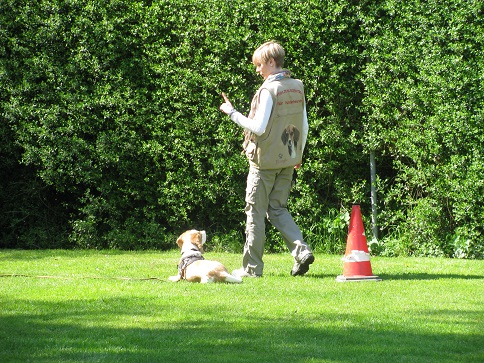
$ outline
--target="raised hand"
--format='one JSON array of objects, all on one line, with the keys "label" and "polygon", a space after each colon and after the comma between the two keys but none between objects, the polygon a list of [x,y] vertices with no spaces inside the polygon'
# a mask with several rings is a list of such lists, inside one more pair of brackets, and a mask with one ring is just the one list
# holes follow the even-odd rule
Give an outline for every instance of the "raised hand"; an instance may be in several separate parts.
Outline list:
[{"label": "raised hand", "polygon": [[222,92],[222,96],[224,100],[224,103],[220,106],[220,110],[225,113],[229,115],[230,114],[233,112],[234,112],[234,108],[232,104],[224,92]]}]

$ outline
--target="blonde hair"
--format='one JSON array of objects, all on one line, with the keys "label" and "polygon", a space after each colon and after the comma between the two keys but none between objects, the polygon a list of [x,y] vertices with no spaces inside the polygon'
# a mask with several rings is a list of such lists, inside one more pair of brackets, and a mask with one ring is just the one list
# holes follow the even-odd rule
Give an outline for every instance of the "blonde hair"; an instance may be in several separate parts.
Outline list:
[{"label": "blonde hair", "polygon": [[257,65],[260,63],[264,63],[268,62],[271,58],[274,59],[276,66],[280,67],[282,68],[284,64],[284,60],[285,52],[282,46],[278,43],[274,41],[268,41],[255,50],[252,57],[252,64]]}]

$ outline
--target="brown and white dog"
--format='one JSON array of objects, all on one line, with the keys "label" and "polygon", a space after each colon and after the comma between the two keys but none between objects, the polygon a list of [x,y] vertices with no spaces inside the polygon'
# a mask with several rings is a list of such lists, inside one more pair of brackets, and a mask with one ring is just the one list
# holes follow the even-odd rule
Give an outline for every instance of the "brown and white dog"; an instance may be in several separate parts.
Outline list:
[{"label": "brown and white dog", "polygon": [[291,158],[296,158],[297,154],[297,145],[299,141],[300,136],[300,132],[298,128],[295,126],[291,124],[286,127],[283,132],[281,136],[281,139],[284,145],[287,145],[288,151],[289,154]]},{"label": "brown and white dog", "polygon": [[224,265],[217,261],[205,260],[202,255],[204,253],[203,246],[206,240],[206,235],[205,231],[192,230],[188,230],[178,237],[177,243],[181,250],[181,258],[178,267],[178,274],[175,276],[170,276],[168,280],[175,282],[182,280],[186,280],[190,282],[210,283],[215,282],[242,283],[242,279],[230,274]]}]

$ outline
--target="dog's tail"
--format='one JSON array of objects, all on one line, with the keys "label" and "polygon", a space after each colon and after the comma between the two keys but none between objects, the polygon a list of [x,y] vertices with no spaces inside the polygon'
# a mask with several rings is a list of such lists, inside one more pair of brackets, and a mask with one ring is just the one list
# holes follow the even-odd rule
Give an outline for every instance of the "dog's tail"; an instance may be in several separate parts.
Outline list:
[{"label": "dog's tail", "polygon": [[224,278],[225,276],[225,282],[230,283],[242,283],[242,278],[240,277],[235,276],[230,274],[231,273],[226,272]]}]

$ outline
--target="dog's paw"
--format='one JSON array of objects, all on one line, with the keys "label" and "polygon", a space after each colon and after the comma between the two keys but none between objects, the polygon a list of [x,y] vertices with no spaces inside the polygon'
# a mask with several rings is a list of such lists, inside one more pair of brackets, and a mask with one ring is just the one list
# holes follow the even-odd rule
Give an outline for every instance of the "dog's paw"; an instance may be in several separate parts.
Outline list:
[{"label": "dog's paw", "polygon": [[181,281],[179,280],[181,279],[179,275],[175,275],[177,276],[171,276],[167,279],[170,281],[175,282]]}]

